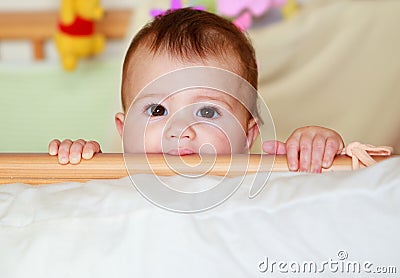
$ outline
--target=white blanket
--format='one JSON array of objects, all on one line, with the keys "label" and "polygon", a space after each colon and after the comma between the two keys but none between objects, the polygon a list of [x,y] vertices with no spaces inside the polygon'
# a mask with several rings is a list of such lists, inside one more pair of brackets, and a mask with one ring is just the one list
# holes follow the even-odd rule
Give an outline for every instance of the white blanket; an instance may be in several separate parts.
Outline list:
[{"label": "white blanket", "polygon": [[[190,214],[173,213],[152,205],[137,192],[128,177],[119,180],[33,186],[18,184],[0,186],[0,277],[202,277],[351,277],[360,270],[356,277],[396,277],[391,274],[371,274],[375,271],[400,272],[400,225],[399,221],[400,203],[400,158],[388,160],[369,168],[353,172],[339,172],[316,175],[293,173],[273,173],[263,191],[254,199],[249,199],[248,195],[251,184],[245,181],[234,195],[220,206],[202,213]],[[205,185],[214,178],[205,176],[202,181]]]}]

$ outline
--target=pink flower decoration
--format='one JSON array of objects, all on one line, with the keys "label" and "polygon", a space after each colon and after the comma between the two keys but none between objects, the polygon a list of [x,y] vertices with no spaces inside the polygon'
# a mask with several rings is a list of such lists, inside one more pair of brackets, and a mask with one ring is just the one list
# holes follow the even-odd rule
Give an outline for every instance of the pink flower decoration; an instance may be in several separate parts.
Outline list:
[{"label": "pink flower decoration", "polygon": [[248,12],[243,12],[239,17],[234,20],[233,19],[233,24],[239,28],[240,30],[244,31],[250,28],[250,27],[252,23],[252,15]]},{"label": "pink flower decoration", "polygon": [[257,17],[267,12],[270,8],[275,7],[279,7],[285,4],[287,0],[217,0],[217,9],[220,14],[231,17],[234,17],[238,15],[243,11],[246,10],[250,11],[252,15]]}]

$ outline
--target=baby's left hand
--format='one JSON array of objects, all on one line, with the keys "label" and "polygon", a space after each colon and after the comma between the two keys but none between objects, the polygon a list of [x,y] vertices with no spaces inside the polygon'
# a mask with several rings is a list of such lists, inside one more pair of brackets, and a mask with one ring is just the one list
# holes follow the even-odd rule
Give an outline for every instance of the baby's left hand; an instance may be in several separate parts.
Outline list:
[{"label": "baby's left hand", "polygon": [[321,172],[322,168],[329,168],[332,164],[334,157],[341,152],[344,147],[343,140],[339,134],[333,130],[317,126],[309,126],[296,129],[289,137],[285,143],[278,141],[265,141],[263,144],[263,151],[270,154],[287,154],[287,160],[290,171],[295,171],[319,173]]}]

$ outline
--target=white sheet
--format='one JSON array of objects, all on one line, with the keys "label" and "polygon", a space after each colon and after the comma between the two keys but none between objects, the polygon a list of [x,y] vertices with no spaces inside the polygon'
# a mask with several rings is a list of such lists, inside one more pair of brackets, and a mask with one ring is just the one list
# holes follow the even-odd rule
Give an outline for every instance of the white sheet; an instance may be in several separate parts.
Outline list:
[{"label": "white sheet", "polygon": [[[110,181],[94,181],[84,184],[78,183],[47,185],[36,187],[20,184],[0,186],[0,277],[276,277],[353,277],[354,274],[340,273],[342,264],[353,261],[362,265],[370,261],[369,270],[373,271],[378,266],[394,266],[400,273],[400,225],[399,221],[400,203],[400,158],[387,160],[367,169],[353,172],[342,172],[313,175],[294,173],[273,173],[266,188],[254,199],[248,199],[249,185],[246,181],[234,195],[219,207],[199,214],[183,214],[173,213],[153,206],[136,191],[128,178]],[[316,274],[300,269],[300,273],[292,273],[296,266],[302,266],[305,261],[314,262],[320,271],[323,263],[332,260],[331,271],[326,264],[323,272]],[[356,277],[396,277],[389,274],[367,274],[362,268]],[[268,257],[269,268],[264,272],[266,264],[259,264]],[[287,266],[277,265],[279,261],[287,262]],[[346,259],[340,260],[338,256],[348,254]],[[211,176],[202,180],[207,184]],[[274,269],[271,273],[271,265],[275,260]]]}]

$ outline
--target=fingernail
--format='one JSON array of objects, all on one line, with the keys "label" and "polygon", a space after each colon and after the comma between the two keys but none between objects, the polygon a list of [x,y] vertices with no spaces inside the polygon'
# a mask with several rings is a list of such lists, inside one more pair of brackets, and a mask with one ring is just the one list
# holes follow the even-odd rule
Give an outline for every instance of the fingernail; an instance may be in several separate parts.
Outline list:
[{"label": "fingernail", "polygon": [[92,154],[92,152],[84,152],[82,155],[83,158],[86,159],[90,159]]},{"label": "fingernail", "polygon": [[76,157],[71,157],[70,160],[71,163],[74,164],[79,163],[79,159]]},{"label": "fingernail", "polygon": [[59,161],[61,164],[66,164],[68,161],[66,157],[61,157],[60,156]]},{"label": "fingernail", "polygon": [[50,156],[51,155],[55,155],[56,153],[54,148],[51,148],[49,151]]},{"label": "fingernail", "polygon": [[329,166],[328,162],[324,161],[323,161],[322,165],[325,169],[326,168]]},{"label": "fingernail", "polygon": [[295,171],[296,170],[296,166],[293,164],[289,164],[289,170],[291,171]]}]

